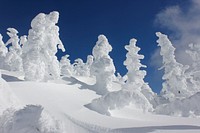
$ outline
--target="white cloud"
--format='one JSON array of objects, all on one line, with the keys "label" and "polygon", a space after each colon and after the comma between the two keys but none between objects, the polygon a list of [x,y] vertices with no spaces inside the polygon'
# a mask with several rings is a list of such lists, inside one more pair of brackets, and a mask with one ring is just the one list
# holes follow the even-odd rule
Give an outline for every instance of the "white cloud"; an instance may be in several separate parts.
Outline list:
[{"label": "white cloud", "polygon": [[[200,46],[200,0],[189,0],[189,4],[180,6],[178,5],[168,7],[157,14],[156,19],[155,18],[156,25],[160,26],[165,29],[169,30],[172,34],[169,35],[169,37],[172,42],[176,48],[176,57],[178,62],[185,64],[190,64],[191,60],[189,56],[184,51],[188,48],[188,44],[193,43],[199,44]],[[156,65],[160,65],[161,59],[158,50],[156,50],[154,54],[153,54],[151,58],[152,60],[152,64],[158,66]]]}]

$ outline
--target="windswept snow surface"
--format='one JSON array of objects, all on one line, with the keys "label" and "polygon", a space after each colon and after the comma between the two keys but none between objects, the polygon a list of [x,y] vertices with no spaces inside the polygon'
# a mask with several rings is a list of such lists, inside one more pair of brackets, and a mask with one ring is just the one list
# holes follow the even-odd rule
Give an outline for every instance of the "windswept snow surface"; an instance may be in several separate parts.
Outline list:
[{"label": "windswept snow surface", "polygon": [[[128,106],[122,109],[111,110],[111,116],[105,116],[93,111],[87,109],[84,105],[91,103],[92,100],[101,97],[92,91],[87,89],[79,89],[84,86],[86,86],[87,82],[91,83],[91,79],[80,77],[75,79],[81,79],[81,81],[76,80],[71,78],[62,78],[65,80],[50,81],[45,83],[27,82],[23,81],[13,82],[8,82],[12,92],[17,96],[22,103],[36,105],[36,109],[40,111],[40,105],[45,109],[46,115],[41,116],[49,116],[53,122],[50,124],[56,124],[55,120],[58,121],[57,124],[61,124],[57,127],[62,127],[63,130],[58,130],[53,133],[151,133],[200,133],[200,119],[194,118],[185,118],[165,116],[159,115],[155,115],[147,113],[143,114],[141,111],[133,110]],[[26,132],[19,132],[22,133],[33,133],[28,131]],[[18,112],[26,112],[26,109]],[[41,132],[44,133],[51,133],[49,132]],[[46,119],[47,121],[50,119]]]}]

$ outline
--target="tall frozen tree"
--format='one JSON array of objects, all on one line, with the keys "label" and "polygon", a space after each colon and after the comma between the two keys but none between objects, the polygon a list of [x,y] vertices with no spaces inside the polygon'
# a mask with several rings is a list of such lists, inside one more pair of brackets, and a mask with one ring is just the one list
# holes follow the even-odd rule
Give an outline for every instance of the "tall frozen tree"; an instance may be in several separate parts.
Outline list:
[{"label": "tall frozen tree", "polygon": [[98,40],[95,45],[92,52],[94,59],[94,60],[91,66],[90,74],[96,77],[96,83],[94,87],[94,90],[99,94],[103,95],[107,93],[109,89],[110,88],[112,87],[111,82],[112,84],[112,79],[114,75],[115,71],[115,67],[113,63],[113,61],[109,55],[109,51],[110,53],[112,51],[112,47],[109,43],[107,39],[104,35],[100,35],[98,36]]},{"label": "tall frozen tree", "polygon": [[162,78],[164,81],[162,85],[163,87],[161,93],[161,95],[165,97],[167,100],[172,101],[176,99],[181,99],[187,97],[191,95],[189,89],[188,91],[187,82],[187,76],[185,73],[185,72],[188,68],[188,66],[185,66],[177,62],[174,55],[175,49],[170,41],[167,36],[159,32],[156,33],[156,34],[159,39],[157,41],[159,47],[160,45],[161,50],[160,51],[160,55],[162,56],[163,60],[163,65],[160,69],[164,69],[164,74]]},{"label": "tall frozen tree", "polygon": [[10,44],[12,45],[9,47],[9,51],[6,56],[5,61],[5,63],[9,70],[14,71],[23,71],[22,59],[21,54],[22,56],[22,48],[20,46],[19,42],[20,40],[17,34],[18,34],[18,31],[16,29],[12,28],[7,28],[8,32],[7,33],[10,38],[6,43],[6,46]]},{"label": "tall frozen tree", "polygon": [[56,24],[58,23],[59,16],[59,12],[54,11],[49,14],[40,13],[32,20],[31,24],[31,28],[29,31],[28,39],[26,43],[27,44],[23,46],[23,60],[25,76],[25,79],[28,80],[42,81],[47,80],[50,78],[56,79],[60,77],[60,68],[59,63],[55,54],[57,53],[57,49],[62,49],[60,50],[65,51],[64,47],[59,37],[59,28]]},{"label": "tall frozen tree", "polygon": [[126,45],[125,48],[128,51],[126,55],[126,60],[124,61],[124,65],[125,65],[128,71],[126,75],[127,75],[127,80],[125,84],[123,85],[122,89],[124,89],[130,92],[133,98],[133,99],[137,99],[137,98],[141,100],[141,105],[148,107],[146,108],[151,108],[151,103],[154,104],[154,95],[155,95],[147,83],[144,82],[144,77],[146,76],[146,72],[145,70],[141,70],[142,66],[144,68],[146,68],[146,66],[142,64],[140,60],[145,58],[144,57],[144,56],[139,54],[140,48],[136,46],[136,44],[137,40],[133,38],[132,40],[131,38],[129,45]]}]

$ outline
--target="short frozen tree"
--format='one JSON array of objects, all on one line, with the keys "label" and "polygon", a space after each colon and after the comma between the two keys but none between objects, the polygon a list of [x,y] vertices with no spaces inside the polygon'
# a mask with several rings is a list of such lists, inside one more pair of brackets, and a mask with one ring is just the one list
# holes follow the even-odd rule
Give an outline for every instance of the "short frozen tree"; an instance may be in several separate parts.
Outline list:
[{"label": "short frozen tree", "polygon": [[94,89],[96,92],[97,93],[103,95],[107,93],[110,87],[111,89],[112,85],[112,81],[115,71],[115,67],[113,63],[113,61],[109,55],[109,51],[110,53],[112,51],[112,47],[109,43],[107,39],[104,35],[100,35],[98,36],[98,40],[95,45],[92,52],[94,59],[93,64],[92,62],[90,73],[91,75],[96,77],[96,84],[94,85]]},{"label": "short frozen tree", "polygon": [[72,63],[71,65],[69,58],[68,60],[69,56],[70,55],[66,55],[62,57],[60,61],[60,63],[61,75],[65,76],[70,77],[73,75],[73,70],[74,72],[73,68]]},{"label": "short frozen tree", "polygon": [[24,35],[20,37],[20,45],[21,47],[26,44],[27,40],[27,37],[28,36]]},{"label": "short frozen tree", "polygon": [[0,33],[0,57],[5,57],[8,52],[8,50],[6,46],[5,45],[5,44],[2,39],[3,39],[3,37]]},{"label": "short frozen tree", "polygon": [[91,66],[94,60],[94,57],[92,55],[88,55],[87,58],[87,60],[85,64],[86,76],[91,76],[90,72]]},{"label": "short frozen tree", "polygon": [[56,79],[60,77],[60,69],[59,62],[55,54],[57,53],[57,48],[63,50],[61,51],[65,51],[64,47],[59,37],[59,28],[56,24],[58,23],[59,16],[58,12],[54,11],[49,14],[40,13],[32,20],[31,25],[32,29],[29,30],[28,41],[27,39],[26,45],[23,46],[23,60],[25,76],[25,79],[28,80],[42,81],[47,80],[51,78]]},{"label": "short frozen tree", "polygon": [[92,65],[94,58],[92,55],[88,55],[87,58],[86,65],[90,67]]},{"label": "short frozen tree", "polygon": [[8,32],[7,33],[10,38],[6,43],[6,46],[10,44],[12,45],[9,47],[9,51],[6,56],[5,60],[6,66],[7,66],[9,70],[14,71],[23,71],[22,58],[21,59],[22,52],[22,48],[20,47],[19,40],[20,40],[17,34],[18,34],[18,31],[16,29],[12,28],[7,28]]},{"label": "short frozen tree", "polygon": [[4,63],[6,55],[8,52],[8,50],[6,46],[5,45],[5,44],[2,39],[3,39],[3,37],[0,33],[0,68],[2,68],[3,70],[5,63],[5,61]]},{"label": "short frozen tree", "polygon": [[82,59],[79,58],[75,60],[73,64],[74,71],[75,75],[80,76],[85,76],[86,75],[85,64]]},{"label": "short frozen tree", "polygon": [[159,32],[157,32],[156,35],[157,35],[159,39],[157,40],[158,46],[160,46],[161,47],[160,54],[162,56],[163,60],[163,65],[160,69],[164,69],[164,74],[162,78],[164,81],[162,85],[163,87],[161,93],[161,95],[165,97],[167,100],[172,101],[176,99],[181,99],[187,97],[191,95],[189,89],[188,91],[187,82],[187,76],[185,73],[185,72],[188,68],[188,66],[185,66],[177,62],[174,55],[175,49],[172,44],[169,40],[167,36]]}]

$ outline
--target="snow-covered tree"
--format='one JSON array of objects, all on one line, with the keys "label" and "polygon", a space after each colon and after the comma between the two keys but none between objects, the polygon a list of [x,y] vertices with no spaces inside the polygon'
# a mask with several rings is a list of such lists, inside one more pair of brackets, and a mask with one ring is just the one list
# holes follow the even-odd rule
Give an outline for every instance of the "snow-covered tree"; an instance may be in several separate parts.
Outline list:
[{"label": "snow-covered tree", "polygon": [[19,40],[20,40],[17,34],[18,34],[18,31],[16,29],[12,28],[7,28],[8,32],[7,33],[10,38],[6,43],[6,46],[10,44],[12,45],[9,47],[9,51],[6,56],[5,60],[6,66],[7,66],[9,70],[14,71],[23,71],[22,59],[21,54],[22,56],[22,48],[20,47]]},{"label": "snow-covered tree", "polygon": [[86,76],[85,64],[82,59],[79,58],[75,60],[73,64],[74,70],[75,75],[80,76]]},{"label": "snow-covered tree", "polygon": [[112,78],[114,75],[115,71],[115,67],[113,63],[113,61],[109,55],[109,51],[110,53],[112,51],[112,47],[109,43],[107,39],[104,35],[99,35],[98,38],[98,42],[97,40],[96,44],[93,49],[92,53],[94,58],[94,62],[92,63],[90,73],[91,75],[96,77],[96,84],[94,85],[94,89],[98,94],[102,94],[103,95],[107,93],[109,89],[110,87],[111,89]]},{"label": "snow-covered tree", "polygon": [[20,37],[20,45],[21,47],[26,44],[27,40],[27,37],[28,36],[24,35]]},{"label": "snow-covered tree", "polygon": [[187,84],[187,78],[188,78],[185,72],[188,68],[188,66],[185,66],[177,62],[174,55],[175,49],[172,44],[169,40],[167,36],[159,32],[156,33],[156,35],[160,38],[157,40],[158,46],[162,47],[161,48],[160,55],[162,56],[163,60],[163,65],[160,69],[164,69],[164,74],[162,78],[164,81],[162,85],[163,87],[161,93],[162,97],[163,96],[170,101],[172,101],[176,99],[179,99],[187,97],[191,95],[191,93],[188,89]]},{"label": "snow-covered tree", "polygon": [[91,76],[90,72],[91,66],[94,60],[94,57],[92,55],[88,55],[87,58],[87,60],[85,64],[86,74],[86,76]]},{"label": "snow-covered tree", "polygon": [[190,68],[187,72],[189,73],[190,77],[189,82],[190,80],[189,88],[194,89],[192,90],[194,94],[195,93],[200,92],[200,86],[199,88],[200,84],[200,45],[198,44],[189,44],[189,48],[191,48],[187,50],[186,53],[188,53],[191,58],[192,62],[191,66],[190,64]]},{"label": "snow-covered tree", "polygon": [[3,37],[0,33],[0,57],[5,57],[8,51],[7,46],[6,48],[5,44],[2,39],[3,39]]},{"label": "snow-covered tree", "polygon": [[[142,86],[144,82],[143,80],[146,74],[146,71],[144,70],[140,70],[141,66],[142,67],[146,68],[146,66],[141,64],[140,61],[140,60],[144,58],[144,56],[137,53],[140,51],[140,48],[136,46],[136,41],[138,40],[134,39],[131,39],[130,42],[130,44],[125,46],[125,49],[129,52],[126,55],[126,60],[124,61],[124,65],[125,65],[128,71],[127,74],[128,79],[127,80],[127,84],[134,84],[138,86],[135,88],[141,89],[141,85]],[[126,89],[130,89],[132,88],[128,88]]]},{"label": "snow-covered tree", "polygon": [[60,77],[60,70],[59,63],[56,56],[55,55],[57,52],[57,48],[63,50],[61,51],[65,51],[64,47],[59,37],[59,28],[56,24],[58,23],[59,16],[59,12],[54,11],[49,14],[40,13],[32,20],[31,25],[32,29],[29,30],[28,41],[27,39],[26,45],[23,46],[23,62],[24,66],[25,78],[27,80],[34,80],[38,81],[47,80],[50,78],[52,78],[56,79]]},{"label": "snow-covered tree", "polygon": [[87,107],[98,112],[102,114],[110,115],[109,109],[110,110],[112,110],[124,108],[126,106],[130,106],[128,107],[134,110],[135,109],[139,109],[145,112],[153,110],[151,102],[153,103],[154,99],[154,94],[148,84],[143,81],[144,77],[147,73],[143,70],[140,70],[141,67],[146,67],[140,63],[140,60],[144,58],[144,56],[143,55],[139,55],[138,52],[140,48],[136,46],[136,39],[130,39],[130,44],[125,46],[125,48],[128,52],[126,55],[126,60],[124,61],[124,65],[126,66],[128,70],[126,83],[122,84],[122,89],[118,91],[116,91],[110,92],[99,98],[94,100],[89,104],[85,106]]},{"label": "snow-covered tree", "polygon": [[74,74],[73,66],[71,64],[69,58],[68,60],[69,55],[66,55],[62,57],[60,61],[60,63],[61,75],[69,77],[72,76],[73,72]]},{"label": "snow-covered tree", "polygon": [[0,68],[4,68],[5,63],[5,59],[6,55],[8,52],[8,50],[6,46],[5,45],[5,44],[2,39],[3,39],[3,37],[0,33]]},{"label": "snow-covered tree", "polygon": [[146,68],[146,66],[141,64],[140,60],[145,58],[144,57],[144,56],[137,53],[140,51],[140,48],[136,46],[137,39],[131,39],[130,42],[130,44],[125,46],[125,48],[128,52],[126,55],[126,60],[124,61],[124,65],[125,65],[128,71],[126,75],[127,75],[127,80],[125,84],[126,85],[123,85],[122,89],[124,89],[130,92],[132,96],[133,95],[138,96],[144,101],[142,102],[146,104],[147,110],[152,107],[151,106],[150,102],[151,103],[153,104],[154,100],[154,95],[155,95],[147,83],[144,82],[144,77],[146,76],[146,72],[145,70],[141,70],[142,67]]}]

